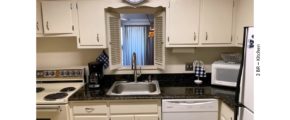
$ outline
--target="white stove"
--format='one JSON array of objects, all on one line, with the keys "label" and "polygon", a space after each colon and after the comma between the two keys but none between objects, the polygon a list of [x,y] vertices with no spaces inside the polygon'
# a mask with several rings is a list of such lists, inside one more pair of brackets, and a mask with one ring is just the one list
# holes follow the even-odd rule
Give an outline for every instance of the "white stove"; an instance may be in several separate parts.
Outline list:
[{"label": "white stove", "polygon": [[77,67],[75,68],[60,68],[38,69],[36,73],[37,81],[36,92],[37,116],[37,120],[44,120],[42,119],[51,120],[69,120],[69,109],[68,100],[71,95],[72,95],[81,88],[84,84],[84,80],[85,76],[84,72],[84,68],[81,68]]},{"label": "white stove", "polygon": [[[37,85],[37,89],[39,89],[37,93],[37,97],[36,101],[38,105],[43,104],[67,104],[69,96],[70,96],[83,86],[83,83],[38,83]],[[54,94],[58,94],[60,93],[61,94],[63,93],[65,97],[57,99],[49,99],[45,98],[46,96]],[[65,89],[68,88],[68,90],[73,90],[71,91],[62,91],[60,90]],[[58,97],[58,96],[56,95],[56,97],[51,97],[54,98]],[[63,96],[59,96],[59,97],[61,97]]]}]

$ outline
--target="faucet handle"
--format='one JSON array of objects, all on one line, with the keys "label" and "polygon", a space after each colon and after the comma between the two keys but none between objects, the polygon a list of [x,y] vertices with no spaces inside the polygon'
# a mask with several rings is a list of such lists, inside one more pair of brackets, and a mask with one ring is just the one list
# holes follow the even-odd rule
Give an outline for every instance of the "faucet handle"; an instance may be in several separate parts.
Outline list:
[{"label": "faucet handle", "polygon": [[151,75],[148,75],[148,82],[152,82],[151,77]]}]

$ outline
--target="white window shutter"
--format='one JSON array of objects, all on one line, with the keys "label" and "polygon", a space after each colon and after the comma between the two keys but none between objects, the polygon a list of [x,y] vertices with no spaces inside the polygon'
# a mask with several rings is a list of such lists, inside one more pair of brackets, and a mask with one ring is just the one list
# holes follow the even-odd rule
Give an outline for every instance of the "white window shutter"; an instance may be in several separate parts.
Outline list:
[{"label": "white window shutter", "polygon": [[114,15],[110,13],[106,13],[107,29],[107,35],[109,46],[109,66],[110,70],[114,70],[120,68],[121,66],[121,62],[122,58],[121,53],[121,46],[120,23],[120,17],[117,16],[119,15]]},{"label": "white window shutter", "polygon": [[165,11],[162,12],[157,14],[154,19],[155,34],[154,43],[154,65],[157,66],[158,69],[165,69],[165,41],[166,37],[165,32],[166,34],[165,21]]}]

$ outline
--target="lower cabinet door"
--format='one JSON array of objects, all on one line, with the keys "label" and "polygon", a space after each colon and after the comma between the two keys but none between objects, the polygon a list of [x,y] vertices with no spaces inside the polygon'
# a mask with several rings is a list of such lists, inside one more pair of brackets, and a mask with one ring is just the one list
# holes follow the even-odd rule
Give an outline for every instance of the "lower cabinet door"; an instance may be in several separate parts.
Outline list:
[{"label": "lower cabinet door", "polygon": [[106,116],[74,116],[74,120],[108,120],[108,117]]},{"label": "lower cabinet door", "polygon": [[111,118],[111,120],[134,120],[134,115],[112,115]]},{"label": "lower cabinet door", "polygon": [[158,115],[135,115],[135,120],[158,120]]}]

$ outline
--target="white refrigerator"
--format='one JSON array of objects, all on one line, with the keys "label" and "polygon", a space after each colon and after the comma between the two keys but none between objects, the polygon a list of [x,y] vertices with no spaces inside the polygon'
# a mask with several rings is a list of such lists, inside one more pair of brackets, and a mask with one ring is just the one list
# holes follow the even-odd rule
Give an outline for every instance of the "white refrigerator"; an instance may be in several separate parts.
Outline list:
[{"label": "white refrigerator", "polygon": [[254,93],[253,89],[254,85],[254,39],[254,28],[252,27],[245,27],[244,30],[244,35],[243,58],[242,62],[238,81],[238,85],[239,87],[237,92],[238,94],[236,101],[238,105],[236,116],[236,120],[254,120],[254,104],[253,106],[254,100]]}]

